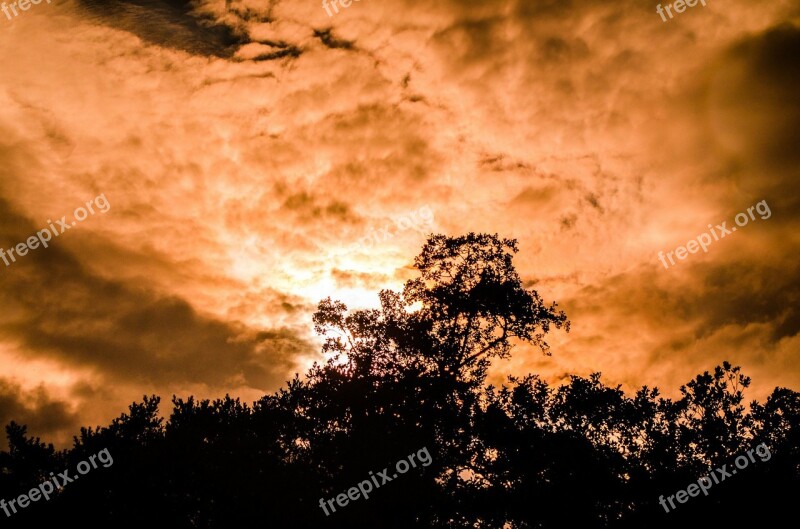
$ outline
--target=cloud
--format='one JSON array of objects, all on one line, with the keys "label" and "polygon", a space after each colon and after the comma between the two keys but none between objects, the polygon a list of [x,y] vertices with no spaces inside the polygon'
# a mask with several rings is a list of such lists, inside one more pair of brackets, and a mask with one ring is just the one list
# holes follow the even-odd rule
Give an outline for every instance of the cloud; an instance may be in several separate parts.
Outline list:
[{"label": "cloud", "polygon": [[[175,296],[164,295],[142,286],[100,277],[90,271],[54,238],[49,248],[35,250],[5,268],[0,278],[0,299],[6,308],[0,329],[5,339],[20,342],[30,354],[56,359],[66,365],[90,366],[116,380],[158,383],[199,382],[222,388],[235,382],[265,390],[280,384],[293,366],[293,356],[307,348],[307,343],[286,330],[264,333],[235,322],[224,322],[200,314],[187,302]],[[14,212],[8,203],[0,202],[3,219],[0,245],[8,249],[37,230],[30,220]],[[101,247],[106,254],[115,252],[112,243]],[[64,233],[61,237],[81,237],[77,230]]]},{"label": "cloud", "polygon": [[216,23],[209,16],[201,16],[192,9],[192,2],[184,0],[78,0],[79,12],[83,17],[135,34],[146,43],[188,52],[193,54],[226,58],[232,57],[238,47],[247,42],[246,38],[227,25]]},{"label": "cloud", "polygon": [[[768,384],[795,378],[797,317],[794,311],[797,152],[792,143],[797,126],[797,49],[796,6],[735,1],[693,9],[664,24],[653,8],[630,0],[612,4],[595,0],[529,2],[364,0],[330,18],[319,3],[237,1],[164,1],[63,2],[13,20],[14,30],[0,33],[0,244],[7,248],[99,193],[105,193],[113,208],[0,272],[0,332],[24,363],[48,359],[81,381],[65,399],[84,414],[102,407],[91,399],[117,403],[101,410],[107,416],[147,391],[253,392],[273,390],[317,356],[309,319],[319,299],[332,295],[354,307],[376,303],[379,288],[399,288],[424,237],[410,229],[358,253],[349,247],[393,219],[428,205],[436,214],[436,231],[457,235],[478,230],[521,239],[516,262],[525,281],[568,309],[574,332],[551,340],[553,357],[518,355],[509,366],[516,373],[538,370],[556,377],[592,367],[628,384],[675,385],[720,360],[723,350],[750,362]],[[668,271],[655,256],[680,244],[765,198],[774,215]],[[35,387],[42,376],[31,366],[24,387]]]},{"label": "cloud", "polygon": [[800,107],[795,88],[800,80],[800,28],[787,24],[781,24],[758,34],[742,39],[726,52],[712,71],[709,82],[708,108],[716,140],[730,158],[764,173],[747,187],[756,188],[765,193],[782,193],[789,187],[797,187],[797,169],[800,153],[797,148],[796,132],[800,126]]},{"label": "cloud", "polygon": [[51,397],[43,386],[27,391],[23,390],[20,385],[6,378],[0,378],[0,425],[4,426],[12,421],[29,426],[29,434],[50,439],[65,431],[76,430],[80,427],[80,416],[68,403]]}]

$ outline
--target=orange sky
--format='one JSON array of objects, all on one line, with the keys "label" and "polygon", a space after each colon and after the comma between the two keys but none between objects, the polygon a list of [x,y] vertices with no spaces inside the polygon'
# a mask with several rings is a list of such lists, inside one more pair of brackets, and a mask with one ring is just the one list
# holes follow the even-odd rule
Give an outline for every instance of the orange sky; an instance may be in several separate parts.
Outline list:
[{"label": "orange sky", "polygon": [[[519,348],[512,359],[496,364],[492,379],[534,371],[556,382],[566,374],[602,371],[609,384],[661,386],[669,395],[694,375],[728,359],[755,379],[750,396],[761,398],[777,385],[800,388],[798,225],[800,1],[709,0],[663,23],[653,4],[636,1],[432,1],[360,0],[330,18],[318,1],[234,1],[226,14],[223,1],[178,2],[55,1],[34,6],[10,20],[0,13],[0,247],[8,249],[102,193],[111,205],[106,213],[92,215],[51,243],[0,269],[0,420],[27,422],[35,434],[63,444],[82,425],[104,424],[142,394],[220,396],[227,392],[253,401],[320,357],[310,318],[319,299],[332,295],[352,307],[375,305],[380,288],[400,288],[427,231],[457,235],[470,231],[497,233],[521,242],[516,264],[524,280],[548,301],[556,300],[572,320],[572,332],[551,335],[552,357]],[[765,199],[772,212],[666,270],[656,258],[735,216]],[[358,249],[373,233],[381,239]]]}]

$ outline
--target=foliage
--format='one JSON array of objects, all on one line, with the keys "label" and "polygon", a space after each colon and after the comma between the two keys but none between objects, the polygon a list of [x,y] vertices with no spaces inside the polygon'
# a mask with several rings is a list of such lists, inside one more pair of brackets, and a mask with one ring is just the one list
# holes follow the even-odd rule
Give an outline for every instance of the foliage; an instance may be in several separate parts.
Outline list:
[{"label": "foliage", "polygon": [[[788,515],[788,497],[800,484],[800,393],[777,387],[764,404],[742,405],[750,380],[727,362],[683,385],[679,400],[662,399],[658,390],[644,387],[632,395],[604,384],[597,373],[555,388],[535,375],[512,379],[500,388],[484,385],[491,359],[509,357],[516,342],[527,342],[549,353],[544,336],[554,328],[569,330],[569,321],[554,303],[546,306],[536,291],[525,289],[511,262],[517,242],[483,234],[458,237],[432,236],[414,262],[421,276],[407,282],[402,293],[382,291],[380,309],[349,312],[344,304],[325,298],[314,316],[315,330],[324,337],[325,362],[249,406],[227,396],[215,401],[173,398],[170,417],[158,417],[159,397],[146,397],[106,428],[83,429],[71,449],[59,453],[12,422],[6,429],[10,450],[0,453],[0,497],[12,499],[56,472],[68,468],[107,447],[116,463],[72,484],[50,502],[37,502],[5,522],[9,526],[42,526],[70,519],[91,527],[156,527],[217,529],[257,526],[315,528],[486,528],[509,529],[579,527],[590,528],[668,527],[689,523],[741,523],[751,512],[763,523]],[[667,514],[658,503],[658,496],[672,494],[763,441],[774,456],[770,461],[754,463],[735,478]],[[433,464],[413,470],[326,518],[318,499],[331,498],[423,447],[430,449]]]}]

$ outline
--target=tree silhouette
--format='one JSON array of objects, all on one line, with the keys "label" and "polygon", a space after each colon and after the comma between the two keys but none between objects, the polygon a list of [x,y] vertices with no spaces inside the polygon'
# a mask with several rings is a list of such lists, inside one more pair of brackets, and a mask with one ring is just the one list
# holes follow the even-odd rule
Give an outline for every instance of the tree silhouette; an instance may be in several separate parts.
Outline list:
[{"label": "tree silhouette", "polygon": [[[38,527],[74,519],[87,527],[161,527],[219,529],[262,526],[313,528],[489,528],[506,529],[557,528],[574,525],[589,528],[673,527],[682,524],[742,524],[750,517],[765,525],[789,514],[789,500],[800,484],[800,393],[777,387],[764,403],[742,404],[750,380],[727,362],[685,384],[677,400],[663,399],[657,389],[641,388],[632,395],[603,383],[599,372],[554,388],[537,376],[512,377],[501,387],[486,386],[486,373],[493,359],[509,357],[515,343],[526,342],[549,354],[545,335],[553,329],[570,329],[567,317],[554,303],[546,306],[537,292],[524,288],[512,264],[517,242],[479,233],[459,237],[431,236],[413,263],[420,276],[407,282],[402,292],[381,291],[379,309],[349,311],[345,305],[329,298],[321,301],[313,318],[315,330],[324,337],[324,362],[315,364],[303,378],[297,375],[282,389],[249,405],[227,396],[215,401],[173,398],[171,415],[159,417],[160,398],[148,395],[105,428],[83,428],[70,450],[56,451],[13,422],[6,429],[10,449],[0,453],[0,497],[11,500],[56,473],[68,469],[107,448],[115,462],[72,483],[48,502],[39,501],[5,520],[7,527]],[[770,460],[753,462],[739,474],[667,514],[658,497],[675,493],[762,442],[770,449]],[[425,447],[431,460],[327,515],[319,505],[320,499],[332,499],[380,471]]]}]

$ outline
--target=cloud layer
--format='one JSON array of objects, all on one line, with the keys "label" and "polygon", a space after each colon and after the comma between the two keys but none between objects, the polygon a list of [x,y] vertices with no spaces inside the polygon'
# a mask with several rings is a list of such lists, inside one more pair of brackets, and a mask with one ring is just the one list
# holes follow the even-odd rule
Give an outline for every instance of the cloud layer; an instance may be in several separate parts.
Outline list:
[{"label": "cloud layer", "polygon": [[[330,17],[319,2],[195,1],[81,1],[40,5],[3,24],[0,40],[0,246],[7,249],[103,192],[113,207],[0,271],[0,357],[8,367],[0,387],[0,419],[28,421],[35,433],[67,438],[77,423],[104,422],[144,392],[256,396],[275,389],[318,356],[310,321],[317,300],[332,295],[354,306],[375,305],[379,288],[399,288],[425,236],[418,230],[399,230],[365,250],[353,244],[421,207],[431,208],[436,232],[484,231],[520,239],[518,266],[528,285],[561,304],[573,322],[572,333],[552,337],[552,358],[521,349],[513,359],[496,366],[493,377],[533,370],[552,378],[598,370],[628,388],[643,384],[672,388],[727,358],[745,367],[760,396],[776,385],[800,386],[798,351],[798,166],[800,2],[708,2],[663,23],[653,6],[631,1],[408,2],[360,0]],[[674,249],[764,199],[773,213],[666,270],[656,255]]]}]

